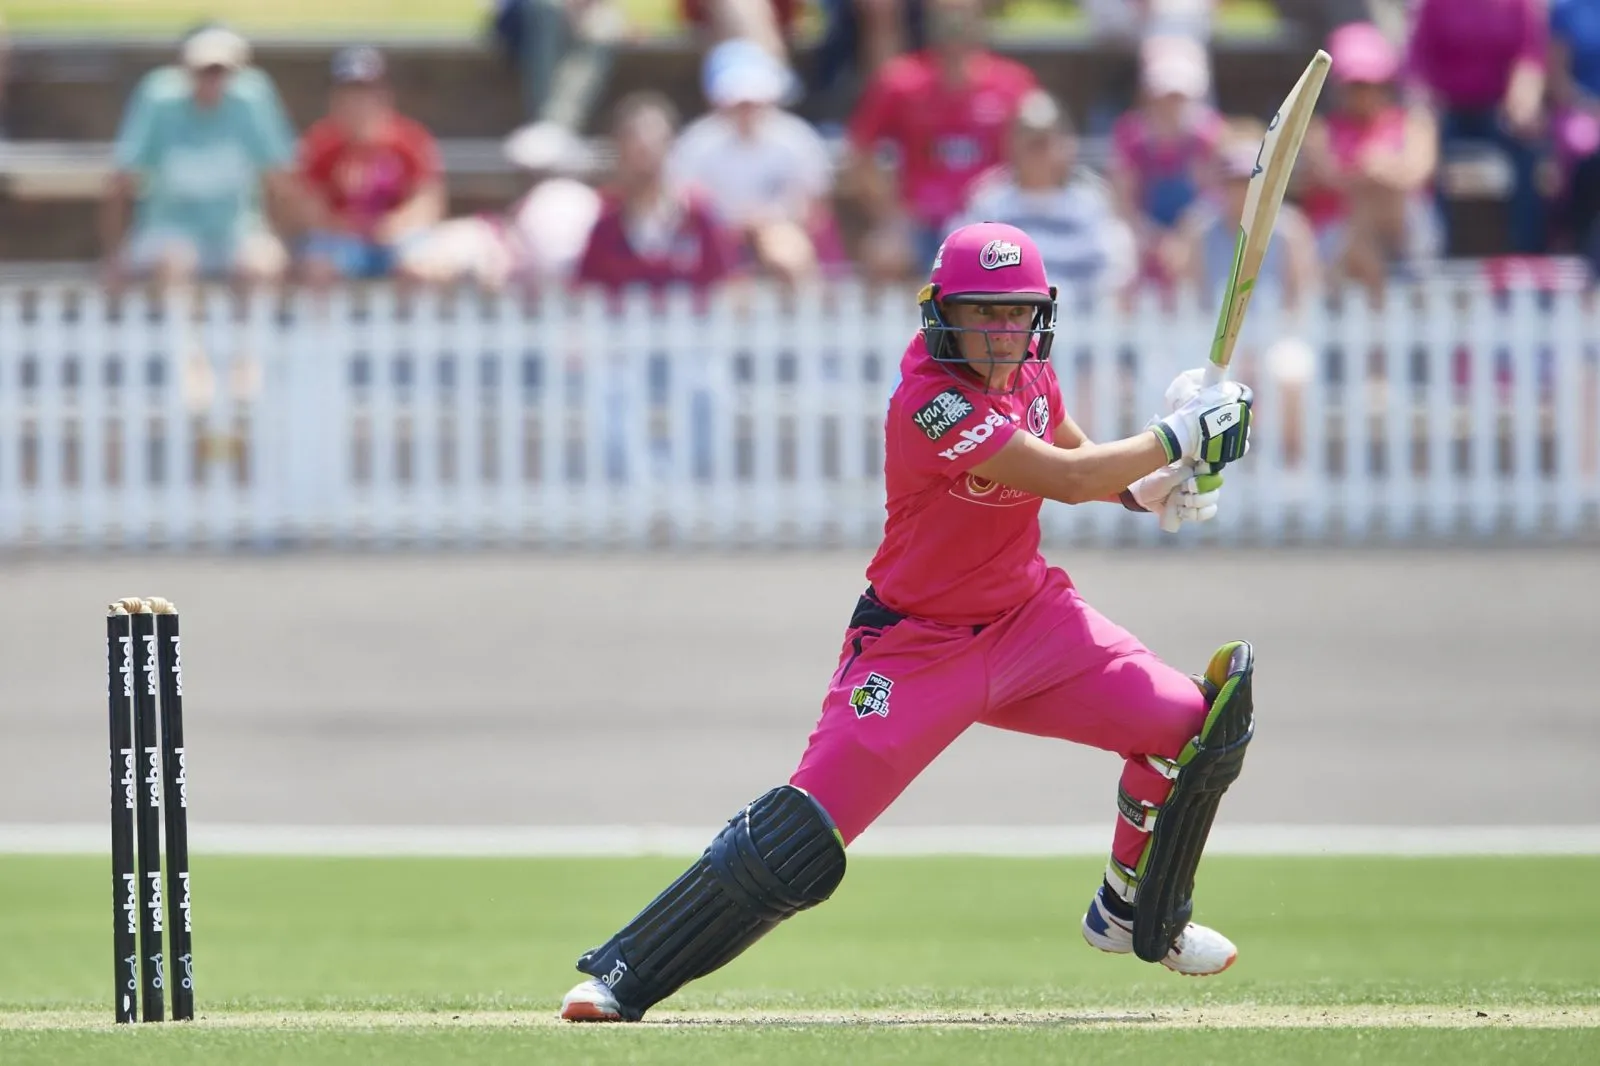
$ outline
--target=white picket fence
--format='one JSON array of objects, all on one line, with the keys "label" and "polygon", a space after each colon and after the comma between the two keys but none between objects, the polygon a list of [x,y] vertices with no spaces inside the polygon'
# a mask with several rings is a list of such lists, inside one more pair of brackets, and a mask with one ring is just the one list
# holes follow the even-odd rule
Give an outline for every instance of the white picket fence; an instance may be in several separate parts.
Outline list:
[{"label": "white picket fence", "polygon": [[[0,287],[0,548],[363,545],[528,545],[578,547],[872,545],[882,530],[882,416],[916,312],[902,293],[879,299],[848,283],[825,292],[722,294],[706,307],[679,293],[660,306],[637,294],[618,309],[595,293],[531,301],[473,294],[401,296],[387,287],[239,302],[226,290],[204,290],[181,310],[131,295],[114,306],[92,287]],[[1044,523],[1051,542],[1199,544],[1580,537],[1600,526],[1596,353],[1600,316],[1582,292],[1497,294],[1479,282],[1439,281],[1393,292],[1380,312],[1355,299],[1314,307],[1290,323],[1267,296],[1257,302],[1236,366],[1258,393],[1253,452],[1231,471],[1219,520],[1168,537],[1150,519],[1111,505],[1046,506]],[[1214,322],[1211,308],[1164,309],[1151,300],[1133,311],[1064,306],[1054,358],[1071,414],[1097,440],[1133,432],[1149,417],[1173,373],[1204,361]],[[1315,373],[1301,386],[1264,366],[1265,341],[1300,337],[1316,352]]]}]

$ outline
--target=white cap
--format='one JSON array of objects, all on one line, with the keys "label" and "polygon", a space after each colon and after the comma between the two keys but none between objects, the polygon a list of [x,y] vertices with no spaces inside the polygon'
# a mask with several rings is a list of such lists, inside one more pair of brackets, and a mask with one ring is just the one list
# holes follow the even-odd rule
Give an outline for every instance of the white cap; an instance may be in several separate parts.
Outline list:
[{"label": "white cap", "polygon": [[787,102],[794,90],[795,80],[790,71],[777,59],[753,41],[733,38],[720,44],[709,52],[704,63],[702,77],[705,96],[716,107],[726,107],[741,103],[774,104]]},{"label": "white cap", "polygon": [[1177,94],[1192,99],[1203,99],[1210,90],[1209,62],[1204,46],[1195,39],[1186,37],[1151,37],[1145,41],[1142,50],[1142,78],[1145,89],[1154,96]]},{"label": "white cap", "polygon": [[236,33],[221,27],[212,27],[198,32],[188,39],[182,49],[182,64],[191,69],[198,70],[216,66],[237,69],[248,64],[250,56],[249,44]]}]

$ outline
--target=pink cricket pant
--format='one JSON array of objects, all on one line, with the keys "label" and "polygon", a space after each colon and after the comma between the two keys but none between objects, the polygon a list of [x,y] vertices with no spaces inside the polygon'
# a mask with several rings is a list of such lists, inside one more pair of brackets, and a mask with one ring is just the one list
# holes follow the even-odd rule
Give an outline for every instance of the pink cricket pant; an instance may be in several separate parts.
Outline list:
[{"label": "pink cricket pant", "polygon": [[[859,836],[948,745],[974,724],[1072,741],[1116,752],[1126,760],[1120,785],[1133,799],[1158,805],[1167,798],[1171,783],[1144,760],[1146,754],[1172,758],[1199,732],[1207,711],[1202,693],[1190,677],[1163,663],[1128,632],[1087,606],[1062,570],[1051,568],[1041,589],[1032,598],[982,630],[906,617],[885,630],[865,625],[849,630],[821,715],[791,783],[808,791],[833,818],[847,844]],[[852,705],[852,692],[874,673],[891,682],[886,715]],[[1119,816],[1111,852],[1123,865],[1136,866],[1146,835]]]}]

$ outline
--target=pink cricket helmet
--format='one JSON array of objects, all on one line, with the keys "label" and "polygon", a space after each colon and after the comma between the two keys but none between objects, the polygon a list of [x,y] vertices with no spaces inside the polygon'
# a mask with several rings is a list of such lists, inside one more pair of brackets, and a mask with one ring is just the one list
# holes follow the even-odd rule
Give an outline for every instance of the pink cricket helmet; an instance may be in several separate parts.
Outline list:
[{"label": "pink cricket helmet", "polygon": [[1048,359],[1054,335],[1057,290],[1049,284],[1043,261],[1033,240],[1018,227],[996,222],[980,222],[958,228],[945,238],[933,263],[929,284],[919,294],[925,340],[931,356],[937,361],[962,362],[954,333],[965,332],[950,325],[940,309],[943,303],[981,303],[1034,306],[1036,310],[1031,330],[1037,341],[1027,357],[1042,362]]}]

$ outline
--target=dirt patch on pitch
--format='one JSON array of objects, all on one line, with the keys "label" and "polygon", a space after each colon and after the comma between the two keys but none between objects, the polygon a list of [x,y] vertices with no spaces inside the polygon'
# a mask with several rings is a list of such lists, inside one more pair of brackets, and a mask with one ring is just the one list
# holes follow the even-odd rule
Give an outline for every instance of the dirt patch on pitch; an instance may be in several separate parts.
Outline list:
[{"label": "dirt patch on pitch", "polygon": [[[637,1026],[605,1026],[610,1030],[643,1032],[666,1027],[746,1028],[779,1027],[1036,1028],[1133,1029],[1550,1028],[1600,1028],[1600,1006],[1410,1006],[1350,1005],[1331,1007],[1236,1005],[1138,1010],[986,1011],[740,1011],[710,1012],[661,1010]],[[203,1011],[192,1025],[199,1029],[328,1030],[346,1031],[427,1029],[545,1028],[564,1024],[549,1013],[526,1011],[322,1011]],[[105,1014],[75,1011],[0,1012],[0,1030],[73,1030],[118,1028]]]}]

